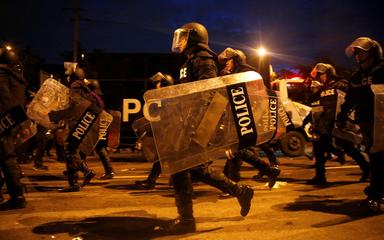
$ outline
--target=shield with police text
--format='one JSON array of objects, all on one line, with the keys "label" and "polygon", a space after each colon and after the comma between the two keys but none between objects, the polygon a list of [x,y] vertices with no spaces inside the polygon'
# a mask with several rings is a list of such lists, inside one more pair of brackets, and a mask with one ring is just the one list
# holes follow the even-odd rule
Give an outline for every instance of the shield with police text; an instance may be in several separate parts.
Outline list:
[{"label": "shield with police text", "polygon": [[158,160],[157,150],[156,147],[150,124],[150,123],[147,119],[143,118],[139,118],[132,123],[132,128],[138,138],[138,141],[142,144],[142,148],[143,154],[146,160],[152,162]]},{"label": "shield with police text", "polygon": [[321,92],[319,101],[312,104],[312,125],[314,130],[322,134],[331,134],[333,130],[335,121],[338,113],[340,112],[340,108],[344,100],[345,94],[343,91],[336,89],[332,88],[330,89],[326,89]]},{"label": "shield with police text", "polygon": [[28,117],[48,129],[56,128],[59,125],[51,122],[47,114],[52,111],[57,111],[65,109],[69,107],[70,99],[70,90],[65,86],[56,80],[51,78],[45,80],[28,107],[27,112]]},{"label": "shield with police text", "polygon": [[164,173],[172,174],[224,156],[228,149],[234,152],[240,149],[265,143],[277,136],[279,131],[283,131],[278,121],[279,100],[275,93],[266,90],[263,80],[259,74],[251,71],[171,86],[147,91],[144,95],[148,108],[148,118],[150,122],[158,154]]},{"label": "shield with police text", "polygon": [[370,153],[383,152],[384,150],[384,84],[372,84],[371,87],[372,91],[374,94],[374,117],[372,146],[370,149]]},{"label": "shield with police text", "polygon": [[69,125],[70,129],[66,141],[71,149],[79,148],[80,151],[87,155],[89,155],[93,150],[95,146],[101,138],[105,138],[107,134],[107,130],[113,119],[111,115],[105,111],[103,111],[87,100],[79,95],[75,93],[71,92],[71,105],[70,109],[67,109],[70,114],[71,119]]},{"label": "shield with police text", "polygon": [[23,143],[36,134],[37,130],[36,124],[28,118],[21,106],[17,105],[19,106],[15,106],[0,114],[0,138],[3,138],[4,141],[17,147]]},{"label": "shield with police text", "polygon": [[106,111],[113,117],[113,120],[110,125],[107,131],[107,135],[108,147],[116,149],[119,147],[120,143],[120,137],[121,117],[121,112],[119,111],[111,110]]}]

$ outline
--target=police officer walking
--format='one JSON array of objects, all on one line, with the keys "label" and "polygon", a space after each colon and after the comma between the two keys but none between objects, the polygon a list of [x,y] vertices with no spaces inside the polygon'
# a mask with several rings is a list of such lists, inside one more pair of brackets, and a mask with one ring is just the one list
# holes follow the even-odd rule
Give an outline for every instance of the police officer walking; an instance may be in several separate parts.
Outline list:
[{"label": "police officer walking", "polygon": [[374,134],[383,134],[380,132],[374,132],[374,119],[378,117],[383,118],[374,111],[374,95],[370,85],[380,84],[384,84],[384,63],[382,49],[381,45],[376,41],[368,37],[359,37],[346,48],[346,52],[347,56],[354,57],[360,68],[350,77],[350,87],[346,95],[344,104],[341,107],[341,111],[337,119],[337,124],[341,129],[345,126],[349,114],[354,108],[355,112],[355,117],[362,131],[366,146],[366,149],[369,157],[371,169],[371,179],[368,187],[364,191],[367,196],[366,202],[371,210],[376,211],[380,210],[380,203],[384,202],[384,152],[380,151],[371,152],[374,139]]},{"label": "police officer walking", "polygon": [[[20,168],[17,162],[17,158],[15,152],[16,147],[14,143],[11,139],[11,130],[23,121],[26,120],[26,116],[23,110],[26,84],[22,76],[18,72],[14,70],[14,63],[12,56],[16,56],[10,53],[6,46],[0,46],[0,127],[0,170],[3,174],[10,198],[8,201],[0,205],[0,210],[24,208],[26,207],[26,202],[23,191],[23,186],[20,180]],[[3,197],[0,190],[0,200],[2,201]],[[0,187],[2,184],[2,179],[0,179]]]},{"label": "police officer walking", "polygon": [[[259,170],[259,174],[254,176],[255,179],[259,179],[265,175],[267,175],[269,179],[269,187],[272,188],[276,182],[276,178],[280,173],[279,164],[272,148],[269,143],[265,143],[259,146],[266,154],[270,164],[264,161],[257,156],[254,147],[243,149],[235,153],[233,157],[227,156],[226,164],[224,169],[224,173],[232,180],[238,182],[240,179],[240,174],[241,160],[245,161]],[[256,69],[246,63],[246,56],[241,50],[229,48],[226,48],[223,52],[219,54],[218,59],[221,63],[226,65],[221,71],[221,75],[231,74],[249,71],[256,71]]]},{"label": "police officer walking", "polygon": [[[102,163],[104,170],[104,174],[98,179],[104,180],[113,178],[115,174],[111,165],[111,160],[109,156],[109,154],[106,148],[107,148],[107,141],[105,140],[99,140],[99,141],[95,147],[95,151]],[[100,84],[98,80],[94,79],[89,79],[91,80],[87,80],[87,82],[88,86],[91,91],[91,95],[96,99],[97,104],[101,109],[105,109],[105,104],[103,98],[102,99],[103,94],[101,90]]]},{"label": "police officer walking", "polygon": [[[327,184],[326,176],[325,173],[326,153],[331,151],[333,138],[332,133],[335,124],[337,107],[338,107],[338,95],[346,91],[348,86],[346,81],[337,77],[336,71],[332,65],[323,63],[317,63],[311,72],[311,76],[322,84],[320,89],[313,98],[312,109],[312,119],[313,133],[315,137],[313,144],[313,149],[315,157],[315,164],[316,172],[315,177],[307,181],[309,184],[322,185]],[[360,181],[366,181],[369,176],[369,165],[360,151],[353,146],[353,143],[350,143],[344,140],[338,139],[339,144],[341,144],[346,154],[356,161],[363,172]]]},{"label": "police officer walking", "polygon": [[[165,230],[171,233],[184,233],[196,231],[195,219],[193,215],[192,198],[193,192],[191,178],[202,181],[215,187],[236,197],[241,207],[241,215],[246,216],[249,212],[253,195],[253,190],[249,187],[244,185],[240,186],[226,177],[221,172],[216,172],[205,164],[176,173],[172,175],[172,180],[175,193],[175,200],[179,217],[168,225]],[[208,33],[206,27],[199,23],[193,22],[184,25],[180,28],[175,30],[172,47],[172,51],[176,53],[182,54],[186,57],[186,61],[180,70],[180,82],[183,83],[216,77],[218,73],[216,58],[216,54],[208,47]]]},{"label": "police officer walking", "polygon": [[[61,192],[74,192],[79,191],[81,186],[87,185],[96,175],[94,171],[88,168],[86,162],[81,159],[79,151],[78,146],[74,146],[68,142],[66,142],[64,148],[64,152],[66,164],[66,172],[69,186],[59,190]],[[96,100],[91,96],[91,91],[88,87],[84,81],[85,72],[81,68],[77,68],[74,73],[69,76],[69,82],[71,90],[91,102],[91,106],[95,112],[101,111],[97,106]],[[71,107],[63,110],[50,112],[49,116],[52,122],[58,122],[61,120],[65,120],[67,123],[69,128],[71,129],[77,124],[77,120],[72,117],[72,111]],[[84,177],[83,182],[80,187],[77,181],[78,181],[78,171],[84,172]],[[73,95],[70,100],[73,101]]]}]

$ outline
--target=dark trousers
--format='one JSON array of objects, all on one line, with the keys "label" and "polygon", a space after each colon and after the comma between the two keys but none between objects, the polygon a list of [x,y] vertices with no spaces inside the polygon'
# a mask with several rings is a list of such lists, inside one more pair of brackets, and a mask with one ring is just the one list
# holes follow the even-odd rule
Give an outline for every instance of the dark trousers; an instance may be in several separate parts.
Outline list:
[{"label": "dark trousers", "polygon": [[1,156],[0,161],[0,170],[2,171],[4,178],[4,180],[3,180],[6,184],[11,199],[16,199],[19,197],[23,196],[23,186],[20,180],[20,174],[21,170],[19,166],[17,161],[17,157],[14,155],[9,155],[6,157]]},{"label": "dark trousers", "polygon": [[78,148],[74,148],[70,147],[67,143],[64,147],[64,154],[66,165],[68,181],[69,185],[72,186],[78,185],[77,181],[78,179],[78,171],[80,171],[84,174],[88,173],[90,171],[85,161],[81,159],[80,153]]},{"label": "dark trousers", "polygon": [[232,196],[236,196],[240,194],[241,190],[237,184],[226,177],[224,175],[221,171],[217,171],[206,165],[201,165],[196,167],[176,173],[172,176],[172,180],[175,193],[175,201],[178,211],[179,217],[185,220],[193,219],[193,213],[192,200],[193,190],[191,177],[195,181],[200,181],[217,188],[224,192],[231,194]]},{"label": "dark trousers", "polygon": [[160,161],[157,161],[153,163],[151,170],[147,178],[147,182],[149,183],[153,183],[154,184],[159,176],[160,176],[161,172],[161,166]]},{"label": "dark trousers", "polygon": [[[313,142],[313,146],[315,158],[316,176],[318,177],[325,178],[325,164],[327,160],[326,157],[326,153],[330,151],[332,144],[332,135],[320,135],[318,140]],[[339,145],[343,148],[344,152],[354,160],[359,166],[363,172],[369,171],[369,164],[359,150],[350,143],[344,140],[338,139]]]},{"label": "dark trousers", "polygon": [[95,148],[95,151],[102,163],[105,173],[106,174],[112,173],[113,171],[113,169],[110,162],[111,162],[108,152],[106,149],[106,145],[104,141],[102,141],[98,143]]},{"label": "dark trousers", "polygon": [[366,188],[365,192],[370,199],[379,199],[383,197],[384,197],[384,152],[381,152],[377,153],[370,153],[368,154],[370,162],[371,172],[371,178],[369,186]]},{"label": "dark trousers", "polygon": [[[270,167],[269,163],[266,162],[257,156],[254,151],[254,148],[247,148],[241,150],[236,153],[234,158],[230,159],[228,159],[224,168],[224,173],[227,177],[233,181],[237,182],[240,181],[240,170],[242,163],[242,161],[246,162],[254,167],[260,171],[267,173],[270,171]],[[268,154],[272,153],[273,156],[271,161],[275,163],[277,165],[278,163],[274,154],[273,151],[271,151],[267,150]]]}]

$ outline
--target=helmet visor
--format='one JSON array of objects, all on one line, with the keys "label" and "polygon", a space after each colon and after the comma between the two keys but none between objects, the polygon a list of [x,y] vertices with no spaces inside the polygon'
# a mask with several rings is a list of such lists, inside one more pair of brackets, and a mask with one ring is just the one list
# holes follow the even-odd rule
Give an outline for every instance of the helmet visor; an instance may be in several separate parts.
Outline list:
[{"label": "helmet visor", "polygon": [[345,51],[347,56],[351,57],[352,56],[354,55],[356,47],[357,48],[362,49],[362,50],[367,52],[368,51],[374,46],[374,42],[369,38],[365,37],[362,37],[358,38],[347,47]]},{"label": "helmet visor", "polygon": [[315,78],[319,75],[317,74],[322,74],[327,72],[327,71],[331,69],[330,65],[322,63],[318,63],[313,69],[310,74],[312,78]]},{"label": "helmet visor", "polygon": [[178,29],[176,29],[174,33],[172,47],[172,52],[177,53],[182,53],[185,49],[186,48],[189,36],[189,30],[180,28]]}]

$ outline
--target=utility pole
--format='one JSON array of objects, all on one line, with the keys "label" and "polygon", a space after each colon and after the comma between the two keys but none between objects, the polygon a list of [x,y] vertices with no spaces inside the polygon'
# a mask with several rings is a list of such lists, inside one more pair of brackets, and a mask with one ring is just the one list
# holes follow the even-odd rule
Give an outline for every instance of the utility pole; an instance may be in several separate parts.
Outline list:
[{"label": "utility pole", "polygon": [[73,49],[73,62],[78,62],[79,41],[79,37],[80,19],[80,0],[75,0],[74,17],[73,22],[74,20],[73,33],[73,43],[72,41]]}]

